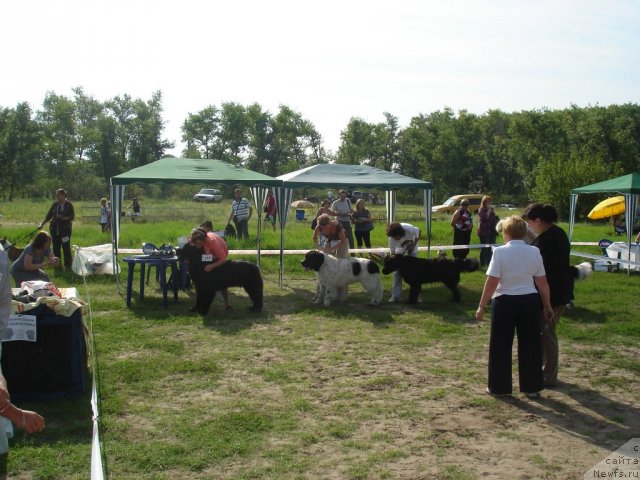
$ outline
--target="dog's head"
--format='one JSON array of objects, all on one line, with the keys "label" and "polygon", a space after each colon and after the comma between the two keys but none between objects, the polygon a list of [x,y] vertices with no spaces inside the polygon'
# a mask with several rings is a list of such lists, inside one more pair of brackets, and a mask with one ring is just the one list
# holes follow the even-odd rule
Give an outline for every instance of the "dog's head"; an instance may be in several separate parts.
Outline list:
[{"label": "dog's head", "polygon": [[400,255],[392,254],[393,255],[388,255],[384,258],[383,265],[382,273],[387,275],[399,269],[403,262],[404,256]]},{"label": "dog's head", "polygon": [[176,254],[179,259],[186,262],[190,264],[194,264],[201,263],[202,253],[200,249],[189,243],[187,243],[181,248],[176,249]]},{"label": "dog's head", "polygon": [[225,227],[224,232],[225,234],[225,238],[236,237],[236,231],[234,227],[229,222]]},{"label": "dog's head", "polygon": [[12,244],[4,237],[0,242],[8,257],[11,262],[17,260],[22,253],[24,249],[20,248],[17,248]]},{"label": "dog's head", "polygon": [[301,265],[306,269],[304,270],[310,270],[319,271],[324,262],[325,258],[325,254],[321,252],[313,250],[306,253],[303,261],[301,261]]},{"label": "dog's head", "polygon": [[592,273],[593,269],[593,265],[589,262],[583,262],[573,267],[571,267],[573,275],[576,280],[581,280],[587,278]]}]

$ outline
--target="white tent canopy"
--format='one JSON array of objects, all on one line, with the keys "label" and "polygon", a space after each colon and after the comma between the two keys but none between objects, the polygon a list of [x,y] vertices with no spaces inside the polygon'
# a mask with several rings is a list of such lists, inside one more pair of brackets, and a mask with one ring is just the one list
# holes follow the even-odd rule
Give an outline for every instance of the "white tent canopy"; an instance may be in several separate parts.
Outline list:
[{"label": "white tent canopy", "polygon": [[319,164],[276,177],[283,182],[282,187],[275,188],[278,211],[280,218],[281,235],[280,254],[280,273],[279,282],[282,283],[283,271],[284,229],[290,205],[296,188],[311,187],[319,187],[334,188],[339,187],[364,189],[365,188],[381,189],[386,191],[386,210],[388,223],[394,222],[396,215],[396,191],[401,188],[414,188],[423,190],[423,201],[425,213],[428,248],[430,251],[431,233],[431,222],[432,184],[426,181],[413,178],[364,165],[332,164]]}]

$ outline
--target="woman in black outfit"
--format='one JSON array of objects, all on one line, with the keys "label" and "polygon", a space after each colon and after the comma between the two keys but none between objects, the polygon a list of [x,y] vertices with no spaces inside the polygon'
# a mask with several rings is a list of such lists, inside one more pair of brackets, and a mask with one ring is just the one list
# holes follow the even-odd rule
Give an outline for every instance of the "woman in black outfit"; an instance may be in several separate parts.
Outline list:
[{"label": "woman in black outfit", "polygon": [[[467,199],[463,199],[460,203],[460,208],[453,214],[451,221],[451,225],[453,228],[453,245],[469,245],[470,243],[473,226],[473,217],[471,212],[469,209],[469,202]],[[453,249],[453,255],[455,259],[465,259],[469,253],[469,249]]]},{"label": "woman in black outfit", "polygon": [[551,303],[554,313],[553,317],[548,322],[542,321],[543,378],[546,387],[554,387],[557,383],[559,350],[556,326],[567,305],[572,300],[574,277],[570,265],[570,243],[565,232],[555,224],[558,218],[556,210],[553,206],[540,203],[535,203],[528,206],[523,215],[529,226],[537,235],[532,245],[538,247],[542,257],[551,295]]},{"label": "woman in black outfit", "polygon": [[71,267],[72,263],[71,243],[72,225],[75,216],[73,204],[67,200],[67,195],[65,189],[58,189],[56,192],[57,201],[53,203],[43,221],[36,228],[41,229],[43,225],[50,221],[50,232],[52,239],[52,245],[53,253],[55,257],[61,258],[61,249],[64,254],[64,267]]}]

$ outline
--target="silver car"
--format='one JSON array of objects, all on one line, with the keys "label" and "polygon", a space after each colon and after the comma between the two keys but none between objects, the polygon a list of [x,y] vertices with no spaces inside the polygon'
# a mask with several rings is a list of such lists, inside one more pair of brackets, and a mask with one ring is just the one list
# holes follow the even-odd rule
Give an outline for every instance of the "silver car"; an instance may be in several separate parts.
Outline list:
[{"label": "silver car", "polygon": [[200,190],[193,198],[194,201],[205,202],[209,202],[214,203],[222,201],[222,195],[220,191],[216,189],[205,189]]}]

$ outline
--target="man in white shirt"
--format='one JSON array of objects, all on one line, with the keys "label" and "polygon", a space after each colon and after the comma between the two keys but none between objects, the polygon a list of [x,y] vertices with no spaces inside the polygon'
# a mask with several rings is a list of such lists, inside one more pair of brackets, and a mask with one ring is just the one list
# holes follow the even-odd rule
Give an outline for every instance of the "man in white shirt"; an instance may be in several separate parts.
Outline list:
[{"label": "man in white shirt", "polygon": [[[396,223],[390,223],[387,229],[388,243],[391,255],[402,255],[407,254],[414,257],[418,257],[418,248],[417,246],[420,235],[420,229],[408,223]],[[402,293],[402,285],[403,281],[399,271],[394,271],[394,280],[391,298],[388,300],[391,304],[399,301]]]}]

